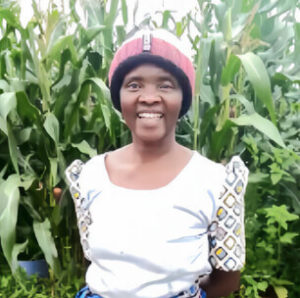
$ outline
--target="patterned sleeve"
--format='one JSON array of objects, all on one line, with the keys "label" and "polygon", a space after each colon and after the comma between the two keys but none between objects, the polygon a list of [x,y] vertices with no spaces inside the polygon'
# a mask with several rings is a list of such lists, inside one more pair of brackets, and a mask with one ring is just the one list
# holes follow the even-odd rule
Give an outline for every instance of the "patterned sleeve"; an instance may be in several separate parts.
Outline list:
[{"label": "patterned sleeve", "polygon": [[244,195],[248,178],[248,170],[241,159],[237,156],[234,156],[226,166],[226,177],[222,186],[222,190],[216,203],[218,207],[215,215],[208,229],[208,234],[210,246],[209,261],[213,268],[214,268],[226,271],[235,271],[239,270],[244,266],[245,260],[245,245],[244,222]]},{"label": "patterned sleeve", "polygon": [[79,182],[81,173],[84,166],[83,162],[79,160],[75,160],[65,171],[66,177],[69,184],[69,189],[74,202],[77,218],[77,222],[82,246],[85,257],[90,260],[89,254],[88,241],[88,228],[91,223],[91,217],[90,212],[88,209],[88,203],[86,198],[86,194],[84,192],[81,188]]}]

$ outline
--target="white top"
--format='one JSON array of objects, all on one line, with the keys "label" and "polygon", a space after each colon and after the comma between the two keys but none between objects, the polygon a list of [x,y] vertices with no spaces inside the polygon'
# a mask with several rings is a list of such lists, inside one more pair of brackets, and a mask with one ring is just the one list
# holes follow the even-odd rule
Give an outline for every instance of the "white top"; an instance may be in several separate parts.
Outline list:
[{"label": "white top", "polygon": [[225,270],[238,270],[244,265],[245,251],[243,216],[243,196],[247,180],[248,170],[237,156],[225,167],[209,160],[195,151],[190,161],[170,183],[163,187],[151,190],[134,190],[114,185],[110,180],[105,165],[105,154],[94,157],[84,165],[78,160],[73,162],[66,172],[70,184],[70,190],[75,202],[82,245],[85,255],[91,262],[86,275],[86,282],[91,290],[105,298],[149,298],[170,297],[188,289],[196,282],[199,276],[209,274],[212,270],[212,266]]}]

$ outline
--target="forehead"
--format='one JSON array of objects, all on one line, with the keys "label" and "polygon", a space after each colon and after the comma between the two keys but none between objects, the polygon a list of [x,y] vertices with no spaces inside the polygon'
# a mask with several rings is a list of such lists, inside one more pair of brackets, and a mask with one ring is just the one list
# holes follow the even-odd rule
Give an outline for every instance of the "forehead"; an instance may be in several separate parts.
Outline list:
[{"label": "forehead", "polygon": [[168,79],[173,80],[177,82],[176,78],[169,72],[162,68],[156,65],[152,64],[143,64],[138,66],[126,74],[123,81],[133,78],[148,79],[146,78],[157,79]]}]

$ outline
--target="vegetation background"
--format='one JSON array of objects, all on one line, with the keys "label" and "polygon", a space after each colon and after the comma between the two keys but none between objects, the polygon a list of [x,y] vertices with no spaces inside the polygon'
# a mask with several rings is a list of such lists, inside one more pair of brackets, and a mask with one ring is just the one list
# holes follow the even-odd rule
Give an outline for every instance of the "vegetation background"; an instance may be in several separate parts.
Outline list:
[{"label": "vegetation background", "polygon": [[[234,154],[240,154],[251,171],[246,196],[246,217],[247,263],[242,273],[241,287],[234,297],[300,297],[300,195],[300,139],[300,24],[296,17],[300,4],[298,0],[220,0],[216,1],[198,0],[196,8],[180,18],[171,10],[157,11],[155,20],[148,15],[139,23],[128,24],[128,0],[97,1],[68,1],[69,11],[62,5],[50,1],[46,11],[40,10],[40,2],[32,1],[34,15],[27,24],[21,23],[19,2],[12,0],[0,0],[0,236],[1,240],[0,259],[0,297],[74,297],[74,293],[84,284],[85,263],[80,245],[72,200],[67,190],[64,175],[65,167],[75,159],[86,160],[95,155],[129,143],[130,136],[119,113],[112,108],[107,82],[107,73],[114,52],[127,35],[144,26],[163,27],[186,39],[192,51],[197,74],[196,94],[192,109],[179,123],[177,133],[178,141],[217,161],[225,161]],[[18,260],[33,260],[45,258],[50,268],[50,279],[27,278],[18,265]],[[81,6],[85,21],[78,15],[77,5]],[[133,16],[138,9],[138,3],[134,8]]]}]

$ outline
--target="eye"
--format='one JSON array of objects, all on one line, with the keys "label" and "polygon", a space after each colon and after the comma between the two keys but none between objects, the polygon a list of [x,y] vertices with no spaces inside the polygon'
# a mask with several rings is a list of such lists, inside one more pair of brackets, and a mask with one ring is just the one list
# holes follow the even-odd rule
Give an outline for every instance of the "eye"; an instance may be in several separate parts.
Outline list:
[{"label": "eye", "polygon": [[139,89],[140,88],[140,84],[139,84],[136,82],[130,82],[132,83],[128,83],[127,86],[128,89],[134,91]]},{"label": "eye", "polygon": [[173,85],[171,83],[167,82],[165,83],[163,83],[158,87],[163,90],[173,89]]}]

